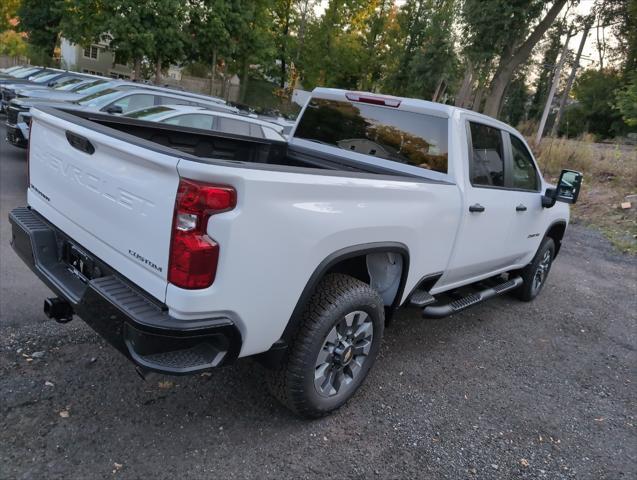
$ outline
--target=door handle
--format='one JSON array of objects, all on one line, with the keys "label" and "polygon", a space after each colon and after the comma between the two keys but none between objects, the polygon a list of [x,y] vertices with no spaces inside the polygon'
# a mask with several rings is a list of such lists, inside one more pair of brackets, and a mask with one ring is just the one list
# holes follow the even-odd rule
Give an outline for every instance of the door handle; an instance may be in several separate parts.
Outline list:
[{"label": "door handle", "polygon": [[475,212],[480,213],[485,211],[485,207],[481,205],[478,203],[475,204],[470,206],[469,209],[470,212]]},{"label": "door handle", "polygon": [[526,211],[527,209],[527,207],[523,204],[518,204],[520,205],[516,206],[516,211],[521,212]]}]

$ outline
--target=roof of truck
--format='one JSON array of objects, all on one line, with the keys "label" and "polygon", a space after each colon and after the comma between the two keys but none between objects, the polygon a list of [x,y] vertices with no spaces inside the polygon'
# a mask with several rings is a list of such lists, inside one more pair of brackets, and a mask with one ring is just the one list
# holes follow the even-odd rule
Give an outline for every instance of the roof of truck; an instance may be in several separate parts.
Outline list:
[{"label": "roof of truck", "polygon": [[455,113],[460,112],[484,119],[485,122],[496,125],[503,129],[515,131],[513,127],[490,116],[466,109],[450,105],[419,99],[380,94],[372,92],[354,91],[333,88],[317,87],[312,92],[312,98],[318,97],[319,98],[350,101],[355,103],[361,99],[382,106],[381,101],[387,101],[387,107],[391,107],[418,112],[433,114],[437,113],[446,117],[450,117]]}]

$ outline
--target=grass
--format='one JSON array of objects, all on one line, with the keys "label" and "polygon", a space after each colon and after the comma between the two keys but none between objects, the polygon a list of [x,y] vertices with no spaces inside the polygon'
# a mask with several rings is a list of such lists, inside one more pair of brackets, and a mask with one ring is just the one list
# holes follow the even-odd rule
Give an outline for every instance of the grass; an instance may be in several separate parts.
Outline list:
[{"label": "grass", "polygon": [[637,195],[637,147],[625,145],[593,143],[589,137],[579,140],[557,139],[545,138],[535,152],[544,175],[549,182],[556,183],[562,167],[581,171],[584,175],[584,181],[578,201],[572,210],[572,222],[590,225],[601,230],[619,250],[637,255],[637,197],[631,199],[632,207],[628,209],[621,209],[620,204],[626,201],[626,195]]}]

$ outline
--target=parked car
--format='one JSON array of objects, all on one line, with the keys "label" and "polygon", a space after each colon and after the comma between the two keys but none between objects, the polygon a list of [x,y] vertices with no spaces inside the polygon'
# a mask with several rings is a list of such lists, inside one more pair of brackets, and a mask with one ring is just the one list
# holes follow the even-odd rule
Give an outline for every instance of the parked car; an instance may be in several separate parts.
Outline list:
[{"label": "parked car", "polygon": [[0,74],[0,83],[6,80],[11,80],[23,78],[33,75],[44,69],[43,67],[33,66],[29,65],[10,71],[12,72]]},{"label": "parked car", "polygon": [[108,82],[107,79],[91,76],[87,77],[74,77],[61,81],[57,85],[50,87],[38,87],[16,88],[15,93],[15,98],[45,98],[49,99],[57,93],[66,92],[75,92],[85,87],[91,86]]},{"label": "parked car", "polygon": [[14,72],[9,76],[4,77],[0,79],[0,87],[5,85],[10,84],[30,83],[33,79],[49,74],[52,70],[40,67],[32,67],[26,69]]},{"label": "parked car", "polygon": [[83,78],[83,75],[75,73],[55,70],[51,71],[45,70],[23,82],[19,83],[10,83],[0,86],[0,110],[5,111],[10,101],[16,97],[16,92],[19,88],[23,92],[33,89],[41,89],[44,87],[54,87],[63,82],[74,79]]},{"label": "parked car", "polygon": [[286,140],[282,137],[284,129],[282,126],[245,115],[240,115],[232,113],[225,113],[197,106],[181,105],[158,105],[130,112],[124,115],[129,118],[156,122],[179,126],[209,130],[237,135],[243,135],[276,140]]},{"label": "parked car", "polygon": [[13,248],[57,296],[45,301],[45,314],[63,323],[78,315],[135,364],[141,373],[192,374],[252,356],[268,367],[268,382],[275,397],[301,416],[318,417],[336,409],[353,396],[377,358],[385,323],[400,305],[418,306],[424,317],[440,318],[509,291],[528,302],[542,291],[569,222],[569,204],[577,201],[582,176],[578,172],[563,170],[557,188],[547,183],[523,137],[512,127],[479,113],[419,100],[318,87],[303,110],[289,142],[235,136],[97,113],[50,108],[34,109],[29,160],[28,206],[10,212]]},{"label": "parked car", "polygon": [[[104,89],[73,102],[68,102],[68,108],[79,110],[108,113],[118,115],[145,107],[166,104],[179,104],[203,106],[212,110],[237,113],[237,109],[218,102],[215,98],[211,100],[201,96],[186,95],[165,89],[160,90],[149,88],[128,89],[128,84],[122,90],[120,85],[116,84],[114,88]],[[6,140],[16,146],[26,148],[29,137],[30,110],[32,106],[59,105],[60,102],[52,102],[24,99],[15,99],[10,102],[7,112],[6,128],[7,132]]]},{"label": "parked car", "polygon": [[15,65],[17,66],[8,67],[0,69],[0,75],[8,75],[15,71],[20,70],[26,68],[26,66],[22,65]]}]

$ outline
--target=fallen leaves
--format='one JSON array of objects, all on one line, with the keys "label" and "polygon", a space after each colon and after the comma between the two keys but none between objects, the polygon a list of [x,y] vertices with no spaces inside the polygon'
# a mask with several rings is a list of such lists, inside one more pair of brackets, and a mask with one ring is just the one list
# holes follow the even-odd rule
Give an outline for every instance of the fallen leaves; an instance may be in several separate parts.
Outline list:
[{"label": "fallen leaves", "polygon": [[170,381],[159,381],[158,384],[159,388],[162,389],[170,389],[174,387],[174,383]]}]

